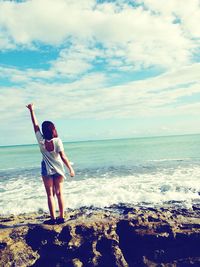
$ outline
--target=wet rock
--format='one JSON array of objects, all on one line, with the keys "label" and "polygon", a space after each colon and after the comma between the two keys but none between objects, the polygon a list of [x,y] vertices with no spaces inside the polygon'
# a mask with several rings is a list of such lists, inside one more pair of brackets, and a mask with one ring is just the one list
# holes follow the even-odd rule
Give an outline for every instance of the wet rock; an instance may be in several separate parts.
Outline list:
[{"label": "wet rock", "polygon": [[0,266],[32,266],[34,263],[39,257],[38,253],[34,252],[27,244],[22,241],[17,241],[19,242],[11,243],[12,244],[7,243],[6,246],[5,245],[3,250],[1,247],[0,252]]},{"label": "wet rock", "polygon": [[51,229],[46,229],[42,226],[34,226],[36,227],[31,227],[28,232],[25,238],[27,244],[32,247],[33,250],[39,250],[48,243],[53,243],[54,240],[57,235],[57,233]]},{"label": "wet rock", "polygon": [[68,210],[66,217],[70,219],[65,224],[49,226],[40,223],[48,216],[45,214],[26,214],[9,218],[0,217],[0,266],[17,266],[54,267],[83,267],[98,266],[102,267],[153,266],[200,266],[200,214],[198,209],[185,210],[179,207],[177,209],[173,207],[154,208],[132,207],[129,205],[121,204],[118,208],[116,204],[112,208],[100,209],[90,208],[84,207],[78,210]]},{"label": "wet rock", "polygon": [[4,249],[7,245],[7,243],[3,242],[4,243],[0,243],[0,250]]},{"label": "wet rock", "polygon": [[114,256],[114,249],[117,245],[118,247],[118,242],[116,240],[108,239],[104,237],[103,237],[97,242],[96,247],[97,251],[99,251],[101,255],[101,257],[99,257],[99,260],[98,265],[100,266],[111,267],[115,267],[117,266],[115,254]]},{"label": "wet rock", "polygon": [[94,231],[94,230],[93,228],[89,228],[82,225],[78,225],[75,230],[75,233],[85,237],[87,239],[93,235]]},{"label": "wet rock", "polygon": [[152,216],[148,216],[148,221],[151,222],[159,222],[160,220],[160,219]]}]

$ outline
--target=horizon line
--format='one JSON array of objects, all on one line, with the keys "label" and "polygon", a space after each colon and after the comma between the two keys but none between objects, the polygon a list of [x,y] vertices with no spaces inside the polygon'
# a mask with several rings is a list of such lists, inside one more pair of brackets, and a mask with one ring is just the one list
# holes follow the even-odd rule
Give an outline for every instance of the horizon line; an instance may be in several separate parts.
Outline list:
[{"label": "horizon line", "polygon": [[[67,141],[63,141],[63,143],[72,143],[87,142],[104,141],[120,140],[133,139],[153,138],[166,137],[184,136],[195,135],[199,135],[200,133],[198,132],[199,133],[194,133],[176,134],[160,135],[144,136],[126,137],[113,138],[95,139],[76,140]],[[37,143],[29,143],[25,144],[16,144],[0,145],[0,149],[2,147],[7,147],[22,146],[26,146],[37,145]]]}]

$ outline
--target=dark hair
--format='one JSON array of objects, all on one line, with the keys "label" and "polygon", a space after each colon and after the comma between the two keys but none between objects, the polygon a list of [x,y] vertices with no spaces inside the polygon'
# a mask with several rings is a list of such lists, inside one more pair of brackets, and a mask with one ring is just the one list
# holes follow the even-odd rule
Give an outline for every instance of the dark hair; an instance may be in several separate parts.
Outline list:
[{"label": "dark hair", "polygon": [[50,140],[55,137],[58,137],[58,135],[54,124],[50,121],[44,121],[42,124],[42,131],[44,139]]}]

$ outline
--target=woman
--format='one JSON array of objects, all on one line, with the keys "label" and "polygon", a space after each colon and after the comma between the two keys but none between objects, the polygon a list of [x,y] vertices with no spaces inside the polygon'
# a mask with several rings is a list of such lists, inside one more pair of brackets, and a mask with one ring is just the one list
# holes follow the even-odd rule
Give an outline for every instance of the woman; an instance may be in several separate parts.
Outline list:
[{"label": "woman", "polygon": [[[70,176],[73,177],[75,176],[75,173],[67,157],[66,157],[61,139],[59,138],[55,127],[53,123],[49,121],[44,121],[42,124],[42,133],[41,133],[34,111],[34,104],[28,104],[27,107],[30,111],[31,118],[36,136],[41,152],[43,156],[43,159],[41,163],[41,173],[46,191],[47,195],[48,203],[51,219],[44,222],[44,223],[49,224],[57,224],[64,223],[64,204],[63,187],[63,183],[65,176],[64,166],[63,163],[66,165],[69,170]],[[55,201],[54,197],[56,193],[59,208],[60,216],[56,219],[55,205]]]}]

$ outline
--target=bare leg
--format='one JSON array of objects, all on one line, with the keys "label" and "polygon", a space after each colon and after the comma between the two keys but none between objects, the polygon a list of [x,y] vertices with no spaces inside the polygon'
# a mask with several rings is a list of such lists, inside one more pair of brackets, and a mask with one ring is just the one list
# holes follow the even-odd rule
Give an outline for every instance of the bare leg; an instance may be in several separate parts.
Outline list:
[{"label": "bare leg", "polygon": [[60,214],[60,218],[64,218],[64,203],[63,188],[63,184],[64,178],[61,176],[57,176],[59,177],[54,178],[54,187],[58,202],[59,210]]},{"label": "bare leg", "polygon": [[44,185],[46,190],[48,202],[48,205],[50,213],[51,219],[55,219],[56,218],[55,209],[55,201],[54,197],[55,193],[54,188],[53,178],[43,176],[42,178],[43,178]]}]

